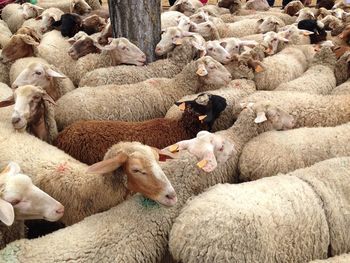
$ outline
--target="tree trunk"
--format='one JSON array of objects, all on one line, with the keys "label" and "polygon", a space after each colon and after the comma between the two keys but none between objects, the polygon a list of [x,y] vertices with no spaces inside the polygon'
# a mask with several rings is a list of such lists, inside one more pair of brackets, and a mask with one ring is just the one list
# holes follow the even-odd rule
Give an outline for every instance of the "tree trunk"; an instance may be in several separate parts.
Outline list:
[{"label": "tree trunk", "polygon": [[113,29],[113,35],[115,38],[124,37],[128,39],[142,50],[147,55],[147,62],[151,62],[156,59],[155,50],[155,45],[159,42],[161,33],[160,15],[161,11],[161,0],[108,0],[109,9],[112,27]]}]

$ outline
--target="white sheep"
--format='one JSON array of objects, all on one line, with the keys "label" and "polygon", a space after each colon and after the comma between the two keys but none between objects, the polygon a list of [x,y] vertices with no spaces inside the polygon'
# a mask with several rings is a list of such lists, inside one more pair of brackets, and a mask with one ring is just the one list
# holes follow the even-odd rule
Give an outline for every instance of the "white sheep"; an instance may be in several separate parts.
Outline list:
[{"label": "white sheep", "polygon": [[[138,83],[122,85],[112,85],[97,87],[83,87],[76,89],[65,95],[57,101],[56,114],[56,120],[60,130],[75,121],[80,120],[90,120],[88,119],[100,120],[141,121],[164,116],[169,107],[177,100],[181,98],[185,95],[192,94],[201,91],[212,83],[216,89],[225,85],[230,81],[231,76],[225,68],[221,64],[210,57],[206,56],[198,60],[190,63],[177,75],[173,79],[159,78],[152,78]],[[136,91],[140,96],[135,96]],[[79,104],[75,103],[80,100]]]},{"label": "white sheep", "polygon": [[5,22],[2,20],[0,20],[0,49],[2,49],[9,41],[12,35],[12,33]]},{"label": "white sheep", "polygon": [[[172,223],[182,207],[189,198],[201,192],[208,187],[218,183],[234,181],[235,171],[238,155],[234,154],[224,164],[220,164],[212,173],[204,173],[201,168],[196,165],[197,159],[184,151],[177,159],[171,160],[162,164],[162,169],[169,177],[177,193],[178,201],[176,206],[165,209],[137,195],[105,212],[91,216],[83,221],[71,226],[36,240],[22,240],[8,245],[6,249],[0,252],[0,259],[4,258],[23,261],[39,259],[43,261],[67,261],[74,257],[87,261],[115,261],[138,262],[146,260],[150,262],[160,262],[166,253],[168,236],[171,229]],[[253,120],[257,117],[255,111],[245,111],[245,115],[235,127],[218,134],[230,142],[237,141],[236,150],[240,149],[246,139],[271,128],[268,124],[254,124]],[[76,237],[80,235],[84,233],[84,237],[80,242],[76,242]],[[273,123],[282,121],[283,117],[273,120]]]},{"label": "white sheep", "polygon": [[179,25],[178,24],[178,20],[181,18],[186,17],[183,13],[176,11],[166,11],[168,12],[163,12],[161,15],[161,28],[164,29],[170,27]]},{"label": "white sheep", "polygon": [[48,64],[44,59],[40,58],[32,57],[25,58],[19,59],[14,63],[12,65],[10,69],[10,80],[12,88],[16,88],[20,86],[27,85],[33,85],[38,86],[42,88],[55,100],[56,100],[65,94],[71,91],[75,88],[71,80],[61,73],[57,68],[53,66]]},{"label": "white sheep", "polygon": [[248,19],[239,21],[234,23],[220,24],[214,24],[213,22],[209,21],[198,24],[193,24],[191,27],[191,31],[201,34],[206,40],[211,40],[223,38],[234,37],[240,37],[254,34],[259,33],[264,33],[270,31],[277,31],[281,27],[286,25],[282,21],[275,17],[271,16],[261,19]]},{"label": "white sheep", "polygon": [[246,19],[260,19],[265,18],[268,16],[273,16],[278,18],[281,20],[287,25],[295,23],[296,19],[296,17],[292,17],[287,14],[280,13],[276,12],[264,11],[266,12],[260,12],[258,11],[253,14],[245,15],[223,15],[219,17],[226,23],[231,23],[239,21]]},{"label": "white sheep", "polygon": [[254,138],[245,145],[239,161],[240,179],[244,181],[253,181],[264,177],[273,176],[279,173],[287,173],[297,169],[307,167],[324,160],[336,157],[350,156],[350,148],[347,135],[350,131],[350,124],[344,124],[336,127],[303,128],[282,132],[268,132],[260,135]]},{"label": "white sheep", "polygon": [[333,95],[350,95],[350,81],[347,81],[342,84],[334,88],[331,93]]},{"label": "white sheep", "polygon": [[194,58],[198,55],[198,51],[193,44],[193,37],[185,37],[180,45],[177,45],[168,55],[166,59],[157,60],[142,67],[134,67],[123,65],[116,66],[105,68],[101,68],[93,70],[85,74],[80,81],[79,86],[98,86],[112,84],[118,85],[135,83],[143,81],[150,78],[158,78],[162,77],[167,78],[172,78],[177,74]]},{"label": "white sheep", "polygon": [[[88,166],[79,162],[60,150],[26,133],[14,132],[11,122],[11,115],[13,107],[0,108],[0,153],[0,165],[12,160],[18,162],[25,173],[29,174],[36,185],[62,203],[65,207],[65,213],[61,221],[68,225],[81,221],[85,217],[111,208],[124,200],[133,192],[150,193],[148,196],[166,205],[167,200],[165,196],[168,190],[171,190],[171,185],[164,180],[164,175],[158,163],[158,152],[136,142],[132,143],[126,143],[113,146],[106,157],[111,160],[109,164],[114,166],[114,173],[99,175],[87,173]],[[135,161],[132,157],[139,158],[134,171],[130,167]],[[143,180],[138,180],[140,171],[146,172],[146,176],[142,175]],[[120,170],[116,164],[118,161],[124,165]],[[147,192],[155,186],[159,187],[152,193]],[[153,171],[148,170],[151,166],[155,167]],[[128,181],[129,177],[130,184],[123,185]],[[120,153],[124,158],[119,158]],[[127,153],[127,158],[123,155]]]},{"label": "white sheep", "polygon": [[76,13],[80,15],[82,15],[86,14],[90,12],[92,8],[90,6],[85,0],[62,0],[58,1],[44,0],[40,0],[37,5],[45,9],[53,8],[57,8],[61,10],[65,13]]},{"label": "white sheep", "polygon": [[256,83],[258,90],[273,90],[279,86],[280,84],[294,79],[302,75],[308,67],[308,65],[315,53],[314,48],[310,45],[299,45],[297,46],[291,46],[284,49],[280,52],[272,56],[267,57],[262,60],[263,70],[261,71],[256,70],[254,79]]},{"label": "white sheep", "polygon": [[330,159],[316,164],[311,167],[297,170],[286,175],[281,175],[242,184],[218,184],[199,196],[189,201],[175,221],[170,234],[169,243],[170,252],[175,260],[181,262],[209,262],[213,261],[234,262],[308,262],[313,259],[324,258],[347,252],[349,248],[349,239],[348,216],[350,212],[349,197],[350,157]]},{"label": "white sheep", "polygon": [[38,6],[27,3],[22,4],[22,5],[12,3],[7,5],[3,8],[2,13],[2,15],[1,13],[2,18],[7,24],[12,33],[15,33],[22,25],[25,20],[39,16],[39,11],[40,13],[43,9]]},{"label": "white sheep", "polygon": [[302,8],[304,9],[299,10],[296,14],[298,16],[295,22],[296,23],[297,23],[303,20],[310,19],[315,19],[315,16],[311,9],[307,7]]},{"label": "white sheep", "polygon": [[334,53],[330,48],[324,47],[316,54],[308,70],[304,72],[301,76],[295,79],[288,82],[282,83],[275,89],[275,91],[282,90],[288,91],[293,91],[306,92],[312,94],[319,94],[326,95],[330,93],[336,86],[336,80],[334,72],[334,68],[336,63],[336,58]]},{"label": "white sheep", "polygon": [[15,220],[37,219],[41,219],[43,218],[49,221],[58,221],[63,215],[64,211],[64,207],[57,201],[34,185],[29,177],[21,172],[20,166],[16,162],[11,162],[1,169],[0,176],[1,189],[0,202],[0,219],[1,223],[0,230],[1,235],[0,242],[0,248],[4,248],[6,244],[17,239],[24,237],[24,228],[23,221],[15,223]]},{"label": "white sheep", "polygon": [[178,11],[182,13],[184,13],[184,15],[189,16],[196,12],[199,8],[203,6],[201,2],[198,0],[176,0],[176,1],[169,9],[169,11]]}]

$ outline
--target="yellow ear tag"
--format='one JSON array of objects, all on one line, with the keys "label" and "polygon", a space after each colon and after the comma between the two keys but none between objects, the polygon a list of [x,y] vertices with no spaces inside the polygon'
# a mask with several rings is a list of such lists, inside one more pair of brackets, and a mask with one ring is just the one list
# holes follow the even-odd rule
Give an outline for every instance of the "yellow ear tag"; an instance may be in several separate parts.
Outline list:
[{"label": "yellow ear tag", "polygon": [[265,53],[271,54],[272,53],[272,49],[271,48],[267,48],[265,51],[267,52]]},{"label": "yellow ear tag", "polygon": [[258,72],[258,73],[263,71],[263,68],[259,65],[258,64],[255,68],[255,71]]},{"label": "yellow ear tag", "polygon": [[183,103],[182,103],[178,106],[180,111],[185,111],[186,105],[184,101]]},{"label": "yellow ear tag", "polygon": [[5,167],[4,170],[1,171],[0,174],[4,174],[10,171],[10,166],[9,165]]},{"label": "yellow ear tag", "polygon": [[302,34],[305,36],[309,36],[309,34],[305,32]]},{"label": "yellow ear tag", "polygon": [[206,166],[208,162],[209,161],[204,159],[200,161],[197,163],[197,165],[198,167],[202,169],[202,168]]},{"label": "yellow ear tag", "polygon": [[208,74],[207,73],[205,69],[201,68],[199,68],[196,72],[196,74],[200,76],[204,76]]},{"label": "yellow ear tag", "polygon": [[175,145],[171,145],[169,148],[169,151],[172,153],[177,152],[179,148],[180,147],[176,144],[173,144]]},{"label": "yellow ear tag", "polygon": [[202,122],[203,122],[203,120],[208,116],[206,115],[202,115],[197,118]]},{"label": "yellow ear tag", "polygon": [[175,41],[175,45],[181,45],[183,41],[181,40],[183,39],[178,39]]}]

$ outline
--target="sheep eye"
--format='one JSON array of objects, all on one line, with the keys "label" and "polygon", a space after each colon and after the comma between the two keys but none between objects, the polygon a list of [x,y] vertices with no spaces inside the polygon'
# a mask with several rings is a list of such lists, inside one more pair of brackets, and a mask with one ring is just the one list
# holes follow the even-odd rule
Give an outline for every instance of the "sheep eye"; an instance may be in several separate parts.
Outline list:
[{"label": "sheep eye", "polygon": [[35,71],[36,76],[37,75],[41,75],[43,73],[39,71]]},{"label": "sheep eye", "polygon": [[33,96],[34,101],[35,100],[38,100],[42,98],[40,97],[42,96],[37,95]]},{"label": "sheep eye", "polygon": [[18,204],[19,202],[20,204],[20,200],[18,199],[14,199],[16,200],[13,200],[10,202],[12,206],[14,206]]},{"label": "sheep eye", "polygon": [[213,51],[213,48],[211,47],[207,49],[209,50],[207,51]]}]

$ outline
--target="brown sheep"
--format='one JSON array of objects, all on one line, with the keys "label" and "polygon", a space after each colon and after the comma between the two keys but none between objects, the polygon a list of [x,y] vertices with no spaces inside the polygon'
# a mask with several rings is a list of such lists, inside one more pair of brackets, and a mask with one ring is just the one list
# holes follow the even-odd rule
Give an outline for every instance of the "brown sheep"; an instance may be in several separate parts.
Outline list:
[{"label": "brown sheep", "polygon": [[180,105],[185,105],[185,111],[180,120],[175,120],[160,118],[139,122],[105,121],[84,121],[76,122],[63,130],[58,136],[54,144],[59,148],[84,163],[91,164],[102,160],[105,153],[111,146],[121,141],[139,141],[154,147],[162,148],[180,141],[193,138],[200,130],[210,130],[215,120],[226,107],[226,99],[220,96],[203,93],[199,95],[195,100],[175,104]]}]

